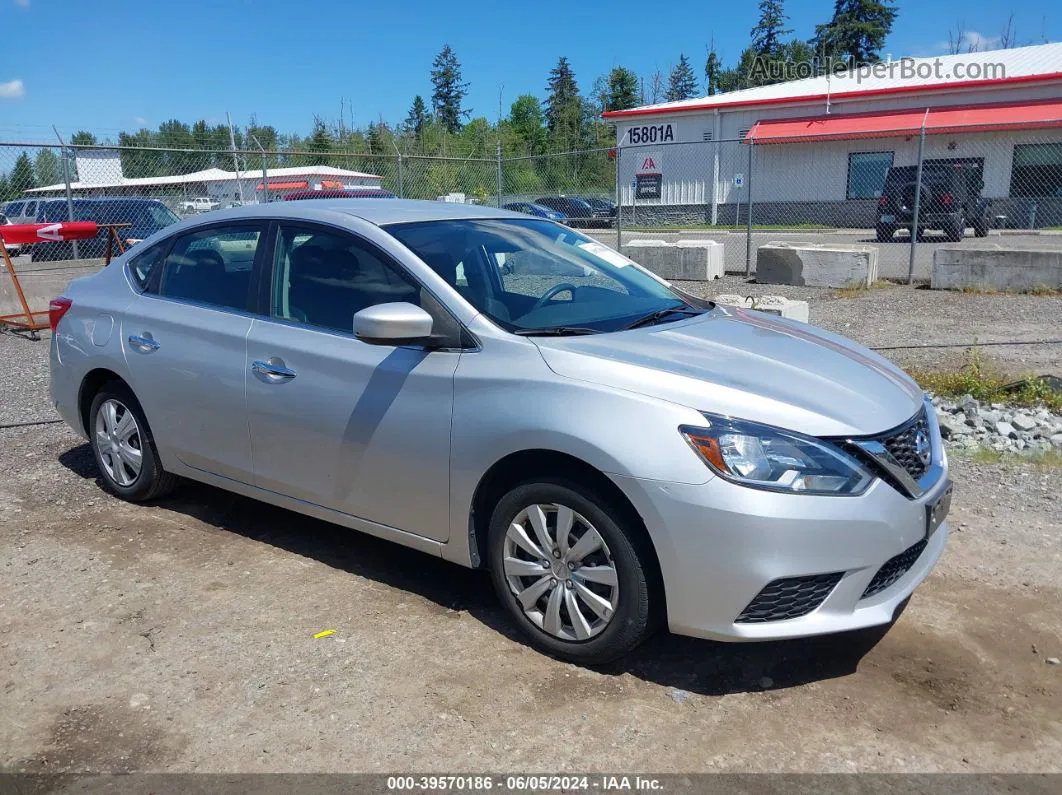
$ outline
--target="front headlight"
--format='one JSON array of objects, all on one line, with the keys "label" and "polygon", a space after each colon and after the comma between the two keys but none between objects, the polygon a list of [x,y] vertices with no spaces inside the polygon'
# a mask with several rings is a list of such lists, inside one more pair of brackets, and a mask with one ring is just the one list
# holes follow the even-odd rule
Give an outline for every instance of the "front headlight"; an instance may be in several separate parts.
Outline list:
[{"label": "front headlight", "polygon": [[705,427],[681,426],[679,430],[693,449],[716,473],[728,480],[746,486],[773,491],[821,495],[857,495],[863,493],[873,480],[873,476],[855,459],[828,442],[765,425],[705,414]]}]

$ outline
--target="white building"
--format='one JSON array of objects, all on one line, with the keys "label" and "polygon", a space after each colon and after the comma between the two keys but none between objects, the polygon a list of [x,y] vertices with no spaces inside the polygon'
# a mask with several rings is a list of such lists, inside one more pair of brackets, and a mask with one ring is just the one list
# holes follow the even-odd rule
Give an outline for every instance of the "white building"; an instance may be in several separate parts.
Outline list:
[{"label": "white building", "polygon": [[[79,196],[115,195],[183,199],[206,196],[224,206],[239,203],[247,204],[262,201],[267,193],[267,184],[260,169],[238,172],[215,168],[185,174],[153,177],[127,178],[122,175],[120,159],[117,150],[91,150],[90,154],[78,152],[77,165],[80,180],[71,183],[71,192]],[[365,188],[381,188],[381,176],[328,166],[267,168],[268,194],[272,199],[290,191]],[[27,194],[41,194],[47,196],[62,196],[67,188],[64,183],[28,190]]]},{"label": "white building", "polygon": [[993,213],[1006,216],[1008,226],[1062,224],[1062,44],[1046,44],[1015,49],[885,62],[869,69],[798,80],[699,98],[604,114],[617,124],[621,205],[636,204],[638,220],[731,223],[745,220],[740,207],[752,198],[756,223],[819,223],[871,227],[888,167],[917,164],[920,129],[925,125],[924,161],[964,161],[982,169],[985,196],[993,199]]}]

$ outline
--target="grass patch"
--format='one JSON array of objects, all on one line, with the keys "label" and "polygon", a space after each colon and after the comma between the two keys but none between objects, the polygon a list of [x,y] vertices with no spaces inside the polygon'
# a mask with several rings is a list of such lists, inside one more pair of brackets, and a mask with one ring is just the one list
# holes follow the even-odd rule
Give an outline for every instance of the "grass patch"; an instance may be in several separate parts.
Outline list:
[{"label": "grass patch", "polygon": [[853,298],[862,296],[867,294],[874,290],[899,286],[898,283],[882,279],[878,279],[871,283],[869,286],[861,282],[854,282],[851,284],[843,287],[835,288],[831,291],[831,296],[837,298]]},{"label": "grass patch", "polygon": [[1029,377],[1026,384],[1015,390],[1003,389],[1015,380],[1004,376],[993,369],[984,360],[979,348],[975,347],[968,354],[968,361],[960,371],[937,371],[914,369],[907,371],[923,389],[945,398],[960,398],[967,393],[982,402],[1003,404],[1020,407],[1035,407],[1042,406],[1056,412],[1062,411],[1062,392],[1054,389],[1042,379]]},{"label": "grass patch", "polygon": [[1037,284],[1026,290],[1001,289],[987,285],[970,285],[962,287],[960,291],[964,294],[985,295],[1020,295],[1047,296],[1052,297],[1062,295],[1062,290],[1050,286],[1045,284]]},{"label": "grass patch", "polygon": [[1039,468],[1046,468],[1053,469],[1062,468],[1062,452],[1052,449],[1018,453],[1002,452],[985,446],[972,449],[957,449],[949,450],[949,454],[979,464],[994,465],[1007,463],[1024,464],[1031,464]]}]

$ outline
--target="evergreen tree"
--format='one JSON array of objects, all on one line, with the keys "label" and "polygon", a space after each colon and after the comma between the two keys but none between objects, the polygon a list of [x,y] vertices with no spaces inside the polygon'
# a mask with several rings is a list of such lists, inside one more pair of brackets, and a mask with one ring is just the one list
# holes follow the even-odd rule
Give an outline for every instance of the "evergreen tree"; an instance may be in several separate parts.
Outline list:
[{"label": "evergreen tree", "polygon": [[63,181],[62,168],[59,159],[53,150],[45,148],[40,150],[35,158],[34,169],[36,180],[39,186],[53,185]]},{"label": "evergreen tree", "polygon": [[624,110],[639,106],[640,100],[637,75],[632,71],[623,67],[614,67],[609,74],[606,107],[607,111]]},{"label": "evergreen tree", "polygon": [[720,59],[716,51],[713,46],[710,50],[707,57],[705,68],[706,89],[708,96],[713,96],[722,92],[721,81],[724,70]]},{"label": "evergreen tree", "polygon": [[96,137],[90,132],[83,130],[79,130],[71,136],[69,143],[74,146],[91,146],[97,143]]},{"label": "evergreen tree", "polygon": [[879,62],[882,49],[899,10],[887,0],[835,0],[834,13],[830,22],[816,27],[816,34],[811,43],[818,55],[848,60],[850,67]]},{"label": "evergreen tree", "polygon": [[694,98],[698,92],[697,80],[688,59],[684,54],[680,54],[679,62],[670,74],[666,95],[666,100],[670,102]]},{"label": "evergreen tree", "polygon": [[306,145],[306,150],[314,154],[309,156],[307,165],[327,165],[329,161],[328,154],[332,151],[334,141],[330,132],[323,121],[319,117],[315,117],[313,131]]},{"label": "evergreen tree", "polygon": [[435,58],[431,72],[431,80],[433,85],[432,102],[434,115],[451,135],[461,130],[462,118],[469,113],[462,108],[463,100],[467,93],[468,84],[462,82],[462,74],[460,65],[451,47],[447,43]]},{"label": "evergreen tree", "polygon": [[751,31],[752,47],[758,55],[768,58],[775,57],[778,53],[784,36],[793,31],[783,26],[789,17],[784,13],[782,0],[761,0],[759,4],[760,15],[758,23]]},{"label": "evergreen tree", "polygon": [[27,153],[23,151],[18,156],[11,171],[8,176],[8,180],[12,191],[19,193],[37,186],[32,163]]},{"label": "evergreen tree", "polygon": [[428,120],[428,114],[426,104],[422,96],[416,95],[413,100],[409,113],[404,123],[404,129],[419,138],[425,125]]},{"label": "evergreen tree", "polygon": [[545,113],[546,123],[552,140],[554,151],[568,151],[577,148],[582,138],[583,120],[583,111],[582,102],[574,74],[566,57],[561,56],[549,75]]}]

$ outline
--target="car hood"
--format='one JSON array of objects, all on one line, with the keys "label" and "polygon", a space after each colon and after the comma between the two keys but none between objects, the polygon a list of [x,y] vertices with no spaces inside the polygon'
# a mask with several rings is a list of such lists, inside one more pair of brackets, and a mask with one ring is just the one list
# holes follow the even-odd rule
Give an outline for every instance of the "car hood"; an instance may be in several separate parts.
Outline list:
[{"label": "car hood", "polygon": [[549,367],[559,375],[640,393],[703,411],[769,424],[817,436],[871,435],[898,426],[915,414],[922,405],[923,392],[908,376],[883,357],[847,339],[809,325],[750,310],[718,307],[698,317],[633,330],[590,336],[533,338]]}]

